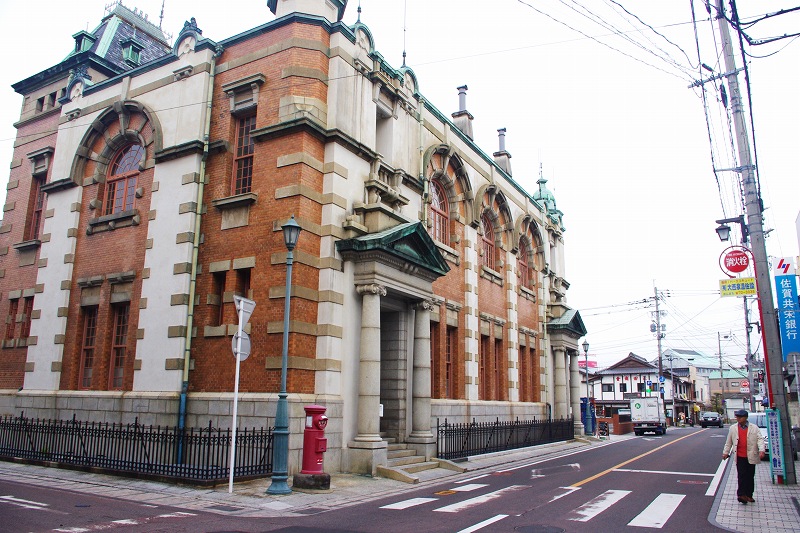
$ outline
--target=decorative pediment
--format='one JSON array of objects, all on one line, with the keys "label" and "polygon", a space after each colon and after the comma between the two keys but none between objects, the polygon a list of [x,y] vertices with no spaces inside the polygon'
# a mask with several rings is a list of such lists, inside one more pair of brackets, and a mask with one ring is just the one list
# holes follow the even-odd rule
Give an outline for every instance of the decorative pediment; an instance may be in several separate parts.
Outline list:
[{"label": "decorative pediment", "polygon": [[422,269],[434,278],[444,275],[451,269],[421,222],[408,222],[393,227],[380,232],[368,234],[351,239],[338,241],[336,245],[337,249],[346,260],[353,260],[357,261],[364,257],[378,259],[381,255],[386,256],[387,261],[399,265],[406,264],[400,268],[404,270],[411,268]]},{"label": "decorative pediment", "polygon": [[552,334],[556,332],[566,332],[570,337],[577,338],[586,336],[587,330],[578,311],[574,309],[567,309],[561,316],[551,319],[547,325],[548,333]]}]

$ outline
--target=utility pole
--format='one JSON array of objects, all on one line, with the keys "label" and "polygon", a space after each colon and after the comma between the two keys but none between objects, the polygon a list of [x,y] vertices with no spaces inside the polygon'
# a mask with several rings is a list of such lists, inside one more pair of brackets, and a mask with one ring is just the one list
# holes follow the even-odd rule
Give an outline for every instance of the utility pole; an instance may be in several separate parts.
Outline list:
[{"label": "utility pole", "polygon": [[661,340],[663,336],[661,322],[660,320],[661,316],[659,308],[659,296],[657,288],[654,286],[655,309],[656,309],[655,313],[656,317],[655,320],[658,357],[658,366],[659,382],[658,384],[660,397],[664,406],[664,413],[666,418],[666,406],[663,383],[662,381],[663,377],[662,346]]},{"label": "utility pole", "polygon": [[785,484],[792,485],[797,484],[794,462],[791,458],[790,425],[788,406],[784,383],[781,348],[770,277],[770,271],[766,249],[761,200],[755,177],[755,168],[751,160],[749,136],[738,83],[738,79],[728,24],[725,18],[724,0],[717,0],[717,20],[721,39],[735,133],[740,164],[748,229],[751,237],[752,251],[754,257],[758,299],[761,316],[765,361],[769,383],[769,397],[771,405],[780,411],[783,439],[783,453],[786,475]]},{"label": "utility pole", "polygon": [[727,418],[727,407],[725,404],[725,389],[723,373],[723,356],[721,346],[721,339],[719,331],[718,334],[718,343],[719,365],[720,378],[721,396],[721,405],[723,409],[723,419]]},{"label": "utility pole", "polygon": [[752,327],[751,323],[749,321],[749,312],[746,295],[743,297],[744,307],[746,341],[746,359],[748,371],[748,378],[750,394],[749,403],[749,409],[752,413],[755,411],[753,374],[753,364],[750,340],[750,334]]}]

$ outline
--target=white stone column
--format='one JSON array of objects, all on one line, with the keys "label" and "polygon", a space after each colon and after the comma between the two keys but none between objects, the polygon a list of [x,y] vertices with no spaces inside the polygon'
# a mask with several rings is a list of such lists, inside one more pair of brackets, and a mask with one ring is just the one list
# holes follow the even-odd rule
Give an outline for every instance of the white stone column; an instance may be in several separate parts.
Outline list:
[{"label": "white stone column", "polygon": [[380,298],[386,295],[385,287],[375,284],[357,286],[357,291],[362,297],[362,305],[359,374],[359,391],[357,421],[357,435],[349,444],[349,468],[352,472],[375,474],[377,466],[386,464],[386,441],[381,440],[379,411],[380,399],[380,363],[381,346],[380,323]]},{"label": "white stone column", "polygon": [[419,455],[425,455],[428,460],[435,452],[435,442],[431,427],[431,355],[430,312],[433,304],[428,300],[424,300],[415,305],[413,357],[412,394],[412,431],[406,441],[414,447]]},{"label": "white stone column", "polygon": [[553,418],[555,419],[568,417],[567,406],[566,361],[566,351],[564,347],[553,347],[554,359],[554,378],[555,382]]},{"label": "white stone column", "polygon": [[385,287],[373,284],[357,286],[357,292],[362,295],[362,309],[360,347],[359,386],[358,416],[356,441],[380,441],[380,421],[379,416],[380,394],[380,360],[381,346],[380,323],[380,298],[386,295]]},{"label": "white stone column", "polygon": [[412,390],[412,428],[411,437],[431,437],[431,390],[430,311],[432,306],[430,301],[426,300],[415,305],[415,319]]},{"label": "white stone column", "polygon": [[575,435],[583,435],[584,429],[581,417],[580,396],[580,389],[581,381],[578,363],[578,358],[579,354],[576,350],[572,356],[569,356],[569,382],[570,397],[572,408],[572,415],[574,418]]}]

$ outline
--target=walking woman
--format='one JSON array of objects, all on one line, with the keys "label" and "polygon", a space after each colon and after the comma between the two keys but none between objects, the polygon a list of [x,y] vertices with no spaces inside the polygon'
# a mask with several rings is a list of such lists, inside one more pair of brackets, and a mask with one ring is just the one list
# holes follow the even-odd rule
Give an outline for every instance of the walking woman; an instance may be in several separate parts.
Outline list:
[{"label": "walking woman", "polygon": [[755,502],[753,498],[754,488],[754,481],[756,465],[765,457],[765,443],[758,426],[748,423],[748,414],[747,410],[739,409],[734,414],[738,422],[730,426],[722,456],[726,460],[731,454],[735,452],[738,481],[737,500],[743,504]]}]

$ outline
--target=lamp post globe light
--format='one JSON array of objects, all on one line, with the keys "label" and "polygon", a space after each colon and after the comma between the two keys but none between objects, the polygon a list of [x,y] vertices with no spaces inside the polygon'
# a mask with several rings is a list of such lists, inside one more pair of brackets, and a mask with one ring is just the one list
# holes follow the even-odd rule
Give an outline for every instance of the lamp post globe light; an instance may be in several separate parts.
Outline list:
[{"label": "lamp post globe light", "polygon": [[293,251],[296,245],[302,228],[293,217],[282,226],[285,245],[287,249],[286,265],[287,265],[286,277],[283,334],[281,377],[281,382],[277,405],[275,422],[273,460],[273,472],[270,485],[266,492],[273,495],[289,494],[292,492],[288,484],[288,461],[289,421],[287,389],[288,344],[290,309],[292,269],[293,261]]},{"label": "lamp post globe light", "polygon": [[588,340],[585,339],[582,345],[584,351],[585,359],[585,368],[586,390],[586,405],[584,427],[584,434],[591,434],[593,428],[589,427],[591,423],[591,418],[589,410],[590,408],[589,381],[588,370],[589,367],[588,362],[588,353],[589,345]]}]

